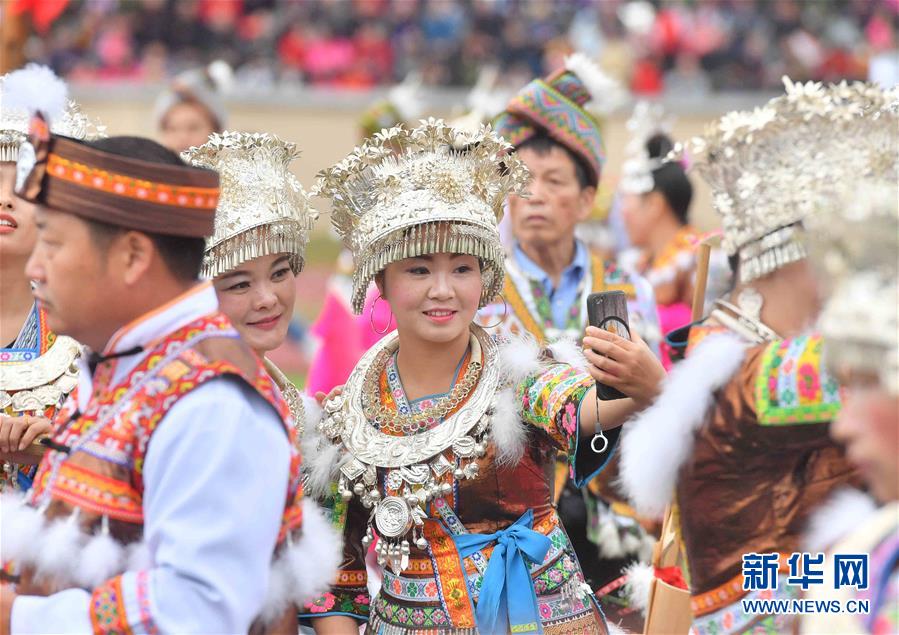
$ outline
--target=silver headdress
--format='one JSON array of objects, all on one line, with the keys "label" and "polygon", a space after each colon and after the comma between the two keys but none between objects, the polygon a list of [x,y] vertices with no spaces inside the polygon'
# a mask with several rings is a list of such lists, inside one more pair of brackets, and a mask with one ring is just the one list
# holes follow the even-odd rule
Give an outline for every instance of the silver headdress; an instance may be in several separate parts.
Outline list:
[{"label": "silver headdress", "polygon": [[713,203],[722,220],[724,249],[731,255],[739,254],[741,282],[749,282],[805,257],[806,252],[802,242],[802,224],[835,198],[841,184],[880,174],[891,166],[897,151],[895,136],[888,132],[896,127],[896,118],[883,108],[896,97],[876,86],[860,82],[823,86],[819,83],[798,84],[784,78],[787,93],[752,111],[728,113],[708,128],[705,135],[675,149],[675,156],[686,147],[692,163],[713,189]]},{"label": "silver headdress", "polygon": [[426,254],[449,252],[474,255],[481,260],[484,283],[481,306],[489,303],[502,287],[504,255],[497,228],[505,198],[511,192],[522,192],[528,180],[527,168],[516,156],[507,154],[511,147],[487,126],[481,126],[474,134],[454,129],[441,120],[428,119],[412,130],[399,126],[382,131],[366,141],[338,164],[320,174],[314,193],[332,199],[332,223],[346,245],[353,253],[356,269],[354,273],[352,306],[356,313],[361,313],[367,288],[373,278],[391,262]]},{"label": "silver headdress", "polygon": [[40,110],[48,117],[52,133],[73,138],[90,140],[106,136],[105,129],[98,121],[89,119],[75,102],[67,98],[68,90],[65,83],[47,67],[30,63],[25,68],[10,72],[0,78],[0,162],[17,162],[20,148],[26,142],[31,117],[34,112]]},{"label": "silver headdress", "polygon": [[630,138],[625,150],[626,158],[622,166],[622,174],[619,185],[622,192],[633,194],[646,194],[654,188],[653,172],[664,162],[664,157],[651,158],[646,146],[648,141],[655,135],[661,133],[670,134],[671,118],[667,116],[661,104],[641,101],[635,105],[634,110],[626,125]]},{"label": "silver headdress", "polygon": [[296,274],[302,269],[310,231],[319,214],[310,207],[308,196],[296,178],[289,170],[289,164],[300,155],[294,143],[285,142],[273,135],[262,133],[227,132],[212,134],[204,145],[184,151],[181,156],[191,164],[216,170],[220,178],[220,195],[215,217],[215,232],[208,240],[202,269],[204,277],[213,278],[237,267],[246,261],[263,256],[284,253],[291,255],[291,266]]},{"label": "silver headdress", "polygon": [[[809,234],[810,258],[822,269],[823,277],[832,291],[819,322],[825,341],[825,360],[835,372],[861,372],[879,377],[882,388],[899,395],[899,266],[899,197],[895,179],[853,183],[839,202],[824,213]],[[893,136],[899,135],[899,128],[893,127]]]}]

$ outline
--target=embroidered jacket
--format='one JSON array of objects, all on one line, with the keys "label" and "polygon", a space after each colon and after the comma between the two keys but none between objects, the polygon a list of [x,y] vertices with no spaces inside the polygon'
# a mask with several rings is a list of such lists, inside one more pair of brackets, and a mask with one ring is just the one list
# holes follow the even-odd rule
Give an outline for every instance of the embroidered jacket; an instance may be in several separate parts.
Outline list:
[{"label": "embroidered jacket", "polygon": [[[850,481],[854,475],[842,451],[829,437],[829,424],[840,408],[840,388],[821,363],[822,339],[816,335],[795,337],[746,348],[744,343],[720,326],[693,326],[686,360],[675,368],[661,397],[637,419],[622,448],[622,482],[640,512],[660,513],[668,489],[675,486],[681,533],[689,567],[695,630],[699,633],[729,633],[764,625],[781,628],[784,617],[744,615],[739,611],[739,601],[746,596],[742,575],[742,554],[775,552],[788,555],[798,549],[810,512],[834,490]],[[709,409],[687,406],[711,402]]]},{"label": "embroidered jacket", "polygon": [[569,324],[564,329],[554,325],[548,300],[539,281],[529,278],[518,266],[512,257],[506,257],[506,277],[502,295],[505,302],[494,303],[479,311],[475,322],[493,333],[506,337],[529,333],[541,344],[547,344],[564,337],[579,342],[587,325],[586,299],[591,293],[617,290],[624,291],[628,298],[628,307],[630,323],[656,353],[659,349],[661,335],[656,307],[651,287],[646,280],[638,276],[632,276],[611,262],[605,262],[596,254],[591,254],[576,303],[571,307]]},{"label": "embroidered jacket", "polygon": [[[31,415],[52,418],[77,383],[77,368],[75,363],[80,353],[80,345],[70,337],[58,337],[48,328],[45,313],[35,305],[32,309],[12,347],[0,349],[0,414],[11,416]],[[4,461],[0,479],[0,491],[15,489],[25,491],[30,488],[37,469],[37,465],[18,465]]]},{"label": "embroidered jacket", "polygon": [[[24,504],[4,506],[4,527],[33,528],[33,536],[16,535],[10,550],[4,549],[5,569],[18,572],[17,591],[20,595],[13,607],[13,625],[31,614],[31,604],[40,605],[35,596],[52,595],[66,589],[87,589],[90,593],[90,623],[95,633],[129,632],[138,626],[151,632],[155,628],[149,584],[155,545],[143,544],[144,524],[162,520],[144,517],[144,461],[157,431],[163,428],[172,407],[215,378],[232,377],[260,396],[284,426],[284,433],[291,442],[295,433],[288,409],[260,360],[242,342],[224,314],[213,313],[192,319],[187,324],[154,340],[139,362],[119,380],[113,380],[114,360],[100,363],[93,378],[93,392],[89,397],[79,396],[77,390],[56,417],[53,438],[54,447],[42,461],[33,488]],[[296,599],[290,585],[302,586],[303,576],[288,569],[307,537],[298,533],[315,509],[303,504],[299,454],[289,442],[289,471],[277,540],[277,557],[271,560],[270,591],[260,611],[263,621],[275,620],[290,602],[307,599],[312,591],[307,587]],[[180,301],[182,305],[215,303],[214,291],[206,285]],[[58,557],[49,557],[34,546],[57,548]],[[184,527],[187,532],[208,532],[211,527]],[[82,616],[72,615],[70,622],[76,630]],[[227,527],[234,519],[221,519]],[[206,416],[215,413],[211,403]]]},{"label": "embroidered jacket", "polygon": [[[332,590],[306,606],[307,618],[341,614],[368,621],[368,631],[375,633],[476,633],[482,627],[476,615],[495,542],[464,556],[456,544],[460,536],[491,534],[508,529],[531,510],[534,530],[549,539],[549,548],[544,557],[528,564],[536,614],[544,631],[606,633],[604,621],[590,593],[582,588],[583,578],[576,556],[552,503],[552,485],[556,453],[565,452],[574,478],[581,484],[603,468],[616,442],[619,431],[609,431],[610,448],[602,454],[595,454],[578,435],[578,411],[580,402],[593,383],[590,376],[564,363],[549,363],[517,385],[517,389],[507,391],[509,419],[493,418],[493,426],[503,429],[485,437],[485,453],[471,461],[476,467],[474,478],[462,478],[455,444],[427,460],[436,468],[444,458],[450,469],[440,477],[445,493],[428,502],[423,520],[423,544],[411,544],[408,565],[401,573],[385,567],[380,592],[372,598],[368,590],[363,539],[371,513],[355,496],[343,505],[341,519],[345,527],[344,562]],[[394,362],[388,361],[379,376],[379,400],[389,412],[417,413],[433,405],[440,395],[408,401]],[[377,485],[382,499],[397,495],[400,481],[396,470],[377,468]],[[525,435],[522,455],[511,463],[498,460],[510,436]],[[470,402],[465,400],[444,419],[429,421],[429,430],[436,431],[454,416],[464,417]],[[460,376],[471,362],[470,352],[459,367]],[[485,359],[484,365],[497,364],[498,359]],[[532,593],[525,586],[518,591]],[[338,459],[343,465],[350,457]]]}]

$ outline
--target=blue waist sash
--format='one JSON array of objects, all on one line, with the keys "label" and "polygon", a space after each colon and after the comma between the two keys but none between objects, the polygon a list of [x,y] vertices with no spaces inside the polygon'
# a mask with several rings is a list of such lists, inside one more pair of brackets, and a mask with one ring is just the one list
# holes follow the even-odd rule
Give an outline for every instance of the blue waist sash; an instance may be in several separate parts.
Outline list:
[{"label": "blue waist sash", "polygon": [[484,635],[512,633],[519,634],[541,634],[543,630],[539,617],[535,592],[527,562],[542,563],[551,545],[551,540],[533,528],[533,511],[529,510],[514,523],[506,529],[490,534],[465,534],[453,536],[460,557],[465,558],[482,549],[490,543],[496,543],[488,563],[475,613],[478,630]]}]

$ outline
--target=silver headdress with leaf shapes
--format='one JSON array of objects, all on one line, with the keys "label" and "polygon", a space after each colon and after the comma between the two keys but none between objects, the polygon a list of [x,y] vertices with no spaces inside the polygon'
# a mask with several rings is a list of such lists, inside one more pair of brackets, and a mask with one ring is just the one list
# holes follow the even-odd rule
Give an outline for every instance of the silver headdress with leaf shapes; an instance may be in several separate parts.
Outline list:
[{"label": "silver headdress with leaf shapes", "polygon": [[661,133],[669,134],[672,122],[670,116],[666,116],[663,105],[640,100],[635,106],[632,115],[625,124],[631,138],[625,148],[626,157],[622,167],[619,187],[622,192],[633,194],[644,194],[652,191],[654,186],[653,171],[663,164],[665,157],[651,158],[646,143],[655,135]]},{"label": "silver headdress with leaf shapes", "polygon": [[528,170],[517,157],[509,154],[510,146],[486,125],[470,133],[454,129],[441,120],[428,119],[412,130],[400,126],[383,130],[366,141],[335,166],[320,173],[314,193],[332,199],[332,223],[348,248],[352,251],[356,267],[353,278],[352,306],[356,313],[361,313],[367,288],[375,276],[392,262],[420,255],[447,252],[469,254],[480,258],[484,286],[480,306],[489,303],[502,287],[504,254],[497,227],[505,197],[512,192],[522,192],[528,180]]},{"label": "silver headdress with leaf shapes", "polygon": [[874,85],[860,82],[824,86],[820,83],[794,83],[784,77],[785,94],[752,111],[730,112],[710,126],[704,135],[677,147],[672,154],[676,156],[686,149],[692,164],[712,187],[714,208],[722,219],[724,249],[731,255],[739,254],[741,282],[749,282],[805,257],[806,251],[802,241],[802,224],[837,197],[841,184],[893,171],[897,147],[890,129],[895,130],[897,117],[884,107],[895,100],[895,95]]},{"label": "silver headdress with leaf shapes", "polygon": [[319,214],[310,207],[309,199],[301,184],[289,170],[290,163],[300,155],[295,145],[268,133],[225,132],[212,134],[206,143],[183,152],[182,157],[191,164],[216,170],[220,178],[220,195],[215,217],[215,233],[207,241],[202,271],[204,277],[213,278],[257,257],[283,253],[291,255],[290,264],[295,274],[302,269],[310,232]]},{"label": "silver headdress with leaf shapes", "polygon": [[[860,372],[879,377],[881,386],[893,394],[899,394],[899,195],[895,178],[891,179],[869,180],[852,183],[827,211],[822,214],[809,232],[809,256],[820,270],[831,293],[819,320],[819,326],[825,338],[825,359],[834,372]],[[893,127],[893,136],[899,135],[899,128]]]}]

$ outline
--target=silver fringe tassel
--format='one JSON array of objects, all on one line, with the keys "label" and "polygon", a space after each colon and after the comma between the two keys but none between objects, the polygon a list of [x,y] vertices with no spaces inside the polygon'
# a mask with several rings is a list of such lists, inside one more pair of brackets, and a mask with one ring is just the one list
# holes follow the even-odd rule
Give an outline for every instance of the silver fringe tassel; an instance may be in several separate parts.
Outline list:
[{"label": "silver fringe tassel", "polygon": [[357,262],[354,277],[352,306],[355,313],[360,315],[363,309],[367,290],[373,278],[389,264],[401,260],[429,254],[451,253],[472,255],[480,260],[484,285],[480,304],[481,308],[492,301],[501,288],[504,278],[504,253],[496,231],[469,224],[441,221],[422,223],[396,232],[368,248],[368,253]]},{"label": "silver fringe tassel", "polygon": [[18,158],[20,145],[26,140],[26,136],[16,133],[13,135],[6,135],[0,136],[0,162],[17,162]]},{"label": "silver fringe tassel", "polygon": [[236,268],[247,261],[264,256],[283,253],[290,255],[290,266],[296,275],[302,270],[304,263],[303,255],[308,238],[307,233],[295,222],[287,221],[257,226],[241,233],[208,249],[204,256],[201,274],[204,278],[211,279]]},{"label": "silver fringe tassel", "polygon": [[740,266],[739,273],[741,282],[747,283],[769,274],[787,265],[801,260],[807,257],[807,252],[801,241],[801,228],[797,225],[792,225],[779,229],[744,247],[739,251],[740,257]]}]

